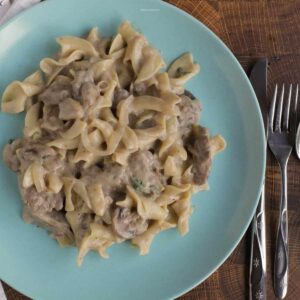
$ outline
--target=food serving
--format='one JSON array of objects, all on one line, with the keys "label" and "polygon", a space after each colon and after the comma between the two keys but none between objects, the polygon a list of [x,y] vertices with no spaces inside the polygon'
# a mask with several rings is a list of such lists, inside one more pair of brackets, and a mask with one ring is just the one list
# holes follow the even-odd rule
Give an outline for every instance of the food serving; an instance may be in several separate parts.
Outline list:
[{"label": "food serving", "polygon": [[213,156],[225,148],[225,140],[219,135],[211,137],[208,130],[198,124],[201,109],[200,102],[184,89],[184,84],[199,72],[199,65],[194,62],[191,53],[186,53],[177,59],[165,70],[165,64],[160,53],[126,21],[119,27],[117,35],[112,38],[102,37],[94,27],[85,39],[66,35],[57,39],[61,49],[56,58],[45,58],[40,63],[40,70],[27,77],[23,82],[14,81],[5,90],[2,97],[2,111],[9,113],[26,112],[23,138],[13,140],[5,146],[3,153],[4,161],[18,175],[19,187],[24,205],[24,220],[46,228],[62,246],[76,245],[79,249],[77,264],[81,264],[85,255],[91,250],[97,251],[104,258],[108,257],[107,250],[111,245],[129,240],[140,249],[140,254],[147,254],[154,237],[161,231],[176,227],[183,236],[189,229],[189,218],[192,212],[191,199],[192,194],[208,188],[208,179]]}]

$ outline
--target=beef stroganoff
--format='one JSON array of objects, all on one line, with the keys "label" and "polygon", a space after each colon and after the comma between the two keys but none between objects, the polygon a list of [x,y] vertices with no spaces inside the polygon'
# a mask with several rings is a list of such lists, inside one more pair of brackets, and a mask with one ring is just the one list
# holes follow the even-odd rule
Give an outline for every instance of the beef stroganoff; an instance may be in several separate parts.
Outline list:
[{"label": "beef stroganoff", "polygon": [[113,38],[102,37],[94,27],[86,38],[66,36],[56,39],[61,48],[56,58],[45,58],[40,63],[40,69],[22,82],[14,81],[5,90],[2,97],[2,111],[8,113],[26,112],[23,138],[13,140],[4,147],[3,154],[4,160],[10,169],[17,173],[20,191],[24,205],[23,220],[44,227],[63,246],[74,245],[79,248],[77,263],[81,264],[85,255],[91,250],[97,251],[104,258],[108,257],[107,248],[114,244],[129,240],[140,249],[140,254],[147,254],[154,237],[161,231],[176,227],[183,236],[189,229],[189,218],[192,212],[191,201],[192,194],[208,188],[207,181],[213,156],[225,148],[225,140],[219,135],[211,137],[207,129],[197,124],[201,110],[200,102],[184,89],[184,84],[199,72],[199,67],[190,53],[184,54],[172,63],[166,72],[164,62],[159,52],[126,21],[119,27],[117,35]]}]

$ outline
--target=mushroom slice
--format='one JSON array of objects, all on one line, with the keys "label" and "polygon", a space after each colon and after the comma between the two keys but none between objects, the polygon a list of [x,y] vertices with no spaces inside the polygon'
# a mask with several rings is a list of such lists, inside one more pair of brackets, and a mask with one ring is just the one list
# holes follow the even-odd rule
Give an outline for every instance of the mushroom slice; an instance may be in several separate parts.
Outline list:
[{"label": "mushroom slice", "polygon": [[114,210],[112,222],[114,231],[121,237],[126,239],[130,239],[141,234],[147,230],[148,226],[148,221],[140,217],[135,211],[131,210],[128,208],[117,208]]}]

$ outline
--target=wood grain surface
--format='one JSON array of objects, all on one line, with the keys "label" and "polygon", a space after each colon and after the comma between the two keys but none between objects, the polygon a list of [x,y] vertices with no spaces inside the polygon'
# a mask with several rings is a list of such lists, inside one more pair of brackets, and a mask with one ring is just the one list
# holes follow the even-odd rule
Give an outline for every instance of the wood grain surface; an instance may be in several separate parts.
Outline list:
[{"label": "wood grain surface", "polygon": [[[222,39],[237,57],[247,72],[256,59],[260,57],[268,57],[270,62],[269,71],[269,93],[270,95],[275,83],[300,83],[300,0],[169,0],[170,3],[186,11],[204,23]],[[221,299],[236,300],[248,298],[248,270],[250,242],[250,236],[249,231],[242,240],[237,248],[222,266],[213,275],[200,285],[178,299],[182,300],[217,300]],[[300,168],[300,164],[293,152],[288,169],[289,217],[289,234],[290,256],[289,290],[286,299],[291,300],[300,300]],[[272,287],[272,259],[274,252],[275,240],[279,210],[280,184],[280,173],[276,162],[269,152],[266,179],[266,199],[268,275],[268,299],[275,299]],[[28,299],[4,284],[8,300],[23,300]]]}]

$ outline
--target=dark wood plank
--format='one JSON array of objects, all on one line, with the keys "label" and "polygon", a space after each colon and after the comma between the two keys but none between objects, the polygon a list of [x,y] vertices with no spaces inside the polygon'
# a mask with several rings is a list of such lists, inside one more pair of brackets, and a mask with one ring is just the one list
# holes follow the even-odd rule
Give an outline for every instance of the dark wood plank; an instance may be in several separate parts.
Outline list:
[{"label": "dark wood plank", "polygon": [[7,299],[8,300],[29,300],[31,299],[27,297],[18,292],[6,284],[7,283],[2,282],[3,288],[4,288]]},{"label": "dark wood plank", "polygon": [[[300,82],[300,0],[170,0],[169,2],[186,11],[204,23],[222,39],[238,58],[247,72],[255,59],[262,57],[268,57],[270,62],[269,75],[269,92],[270,96],[275,83],[291,83]],[[180,298],[180,300],[217,300],[225,299],[232,300],[247,299],[248,289],[249,231],[237,248],[224,264],[210,278],[188,293]],[[299,163],[294,154],[289,163],[289,220],[290,258],[290,280],[287,300],[295,300],[300,299],[300,184],[300,172]],[[278,216],[280,189],[280,175],[278,167],[274,159],[269,155],[266,179],[267,221],[268,287],[268,299],[275,299],[272,287],[272,262],[271,258],[274,250]],[[5,289],[9,300],[14,299],[23,300],[27,299],[6,285]]]}]

